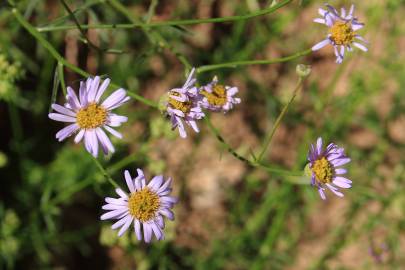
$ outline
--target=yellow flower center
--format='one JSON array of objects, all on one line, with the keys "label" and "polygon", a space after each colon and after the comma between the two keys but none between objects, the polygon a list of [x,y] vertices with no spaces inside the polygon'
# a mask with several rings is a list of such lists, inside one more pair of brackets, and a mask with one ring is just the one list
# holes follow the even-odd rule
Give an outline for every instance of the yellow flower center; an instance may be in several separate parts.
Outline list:
[{"label": "yellow flower center", "polygon": [[170,91],[169,94],[168,103],[174,108],[181,111],[186,114],[187,113],[191,110],[192,104],[192,102],[191,101],[187,101],[183,102],[177,100],[170,97],[170,95],[176,96],[180,96],[180,94],[174,91]]},{"label": "yellow flower center", "polygon": [[85,129],[90,129],[98,127],[102,125],[106,122],[107,116],[107,110],[101,106],[99,106],[95,103],[90,103],[88,106],[79,110],[76,115],[76,121],[80,128]]},{"label": "yellow flower center", "polygon": [[142,190],[131,193],[128,203],[129,212],[132,216],[136,218],[142,222],[145,222],[154,218],[156,213],[159,208],[160,204],[159,196],[147,188],[142,189]]},{"label": "yellow flower center", "polygon": [[324,184],[329,183],[332,181],[333,172],[333,167],[331,163],[324,157],[322,157],[322,158],[315,161],[311,169],[314,174],[317,181]]},{"label": "yellow flower center", "polygon": [[329,29],[329,33],[331,34],[331,38],[337,46],[338,45],[348,45],[352,43],[354,39],[355,33],[352,28],[350,24],[351,23],[339,22],[335,22],[333,26]]},{"label": "yellow flower center", "polygon": [[222,85],[214,85],[213,88],[212,93],[208,92],[204,90],[201,91],[201,94],[207,98],[209,104],[216,106],[222,106],[226,104],[227,100],[226,90],[224,86]]}]

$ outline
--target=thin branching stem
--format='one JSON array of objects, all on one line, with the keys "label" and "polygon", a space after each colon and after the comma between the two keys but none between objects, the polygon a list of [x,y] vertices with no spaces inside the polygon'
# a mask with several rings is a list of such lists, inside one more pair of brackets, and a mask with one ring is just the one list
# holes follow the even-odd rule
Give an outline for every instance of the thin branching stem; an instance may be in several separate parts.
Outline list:
[{"label": "thin branching stem", "polygon": [[108,182],[116,188],[122,189],[121,188],[116,182],[110,175],[107,171],[98,160],[98,159],[94,157],[92,158],[96,165],[100,171],[108,181]]},{"label": "thin branching stem", "polygon": [[[84,77],[92,76],[90,74],[76,66],[68,62],[65,58],[61,56],[53,46],[30,24],[21,14],[16,8],[13,8],[12,11],[13,14],[19,23],[37,40],[59,63],[75,72]],[[151,100],[145,98],[132,91],[127,91],[127,94],[137,100],[151,107],[157,108],[157,103]],[[118,86],[112,83],[111,86],[112,87],[118,88]]]},{"label": "thin branching stem", "polygon": [[204,118],[209,128],[215,136],[217,139],[228,152],[233,156],[239,160],[252,167],[258,167],[263,169],[268,172],[283,176],[302,176],[302,172],[295,172],[287,170],[271,167],[263,163],[260,163],[256,161],[253,161],[243,156],[238,153],[225,141],[223,137],[220,133],[218,129],[214,127],[211,121],[207,115],[205,118]]},{"label": "thin branching stem", "polygon": [[[223,17],[211,18],[195,19],[179,20],[163,21],[146,23],[140,22],[134,22],[130,24],[100,24],[88,25],[84,24],[80,26],[83,29],[127,29],[149,27],[177,26],[192,25],[198,24],[213,23],[224,23],[236,21],[247,20],[252,18],[269,14],[275,11],[292,2],[292,0],[285,0],[273,6],[260,10],[249,13],[244,15],[240,15]],[[51,26],[39,27],[38,31],[42,32],[53,31],[67,30],[72,29],[76,29],[76,25],[65,25],[61,26]]]},{"label": "thin branching stem", "polygon": [[103,53],[118,54],[122,53],[122,51],[114,49],[109,50],[111,49],[100,48],[89,39],[88,38],[86,33],[83,28],[82,28],[80,23],[76,17],[74,13],[67,4],[64,0],[60,0],[63,6],[68,13],[70,17],[73,21],[80,32],[83,38],[85,44],[88,44],[90,47],[91,48]]},{"label": "thin branching stem", "polygon": [[166,48],[173,53],[186,68],[187,69],[191,69],[192,66],[185,56],[180,52],[173,46],[169,44],[166,40],[159,32],[155,31],[151,31],[149,23],[144,23],[141,21],[130,12],[129,11],[126,6],[123,5],[120,1],[116,0],[108,0],[108,3],[115,9],[126,17],[130,21],[134,24],[138,24],[144,33],[148,38],[151,44],[164,48]]},{"label": "thin branching stem", "polygon": [[268,135],[265,139],[262,149],[257,158],[257,162],[259,162],[260,163],[266,153],[274,135],[288,109],[290,105],[294,100],[297,94],[299,89],[301,88],[303,80],[302,77],[300,77],[291,97],[289,101],[286,103],[281,112],[277,118],[275,123],[272,128],[272,129]]},{"label": "thin branching stem", "polygon": [[265,65],[278,63],[287,62],[298,58],[307,55],[311,53],[311,49],[309,49],[284,57],[271,59],[257,60],[245,60],[228,62],[224,63],[216,64],[201,66],[197,69],[197,73],[201,73],[213,70],[225,68],[236,68],[241,66],[252,65]]}]

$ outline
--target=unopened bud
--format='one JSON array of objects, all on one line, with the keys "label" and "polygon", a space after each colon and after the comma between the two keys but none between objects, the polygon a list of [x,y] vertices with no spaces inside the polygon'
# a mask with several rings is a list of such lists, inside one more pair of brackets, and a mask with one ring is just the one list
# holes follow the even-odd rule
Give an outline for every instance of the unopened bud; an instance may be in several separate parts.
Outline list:
[{"label": "unopened bud", "polygon": [[297,72],[298,76],[303,77],[307,77],[311,72],[311,67],[310,65],[298,64],[296,67],[296,74]]}]

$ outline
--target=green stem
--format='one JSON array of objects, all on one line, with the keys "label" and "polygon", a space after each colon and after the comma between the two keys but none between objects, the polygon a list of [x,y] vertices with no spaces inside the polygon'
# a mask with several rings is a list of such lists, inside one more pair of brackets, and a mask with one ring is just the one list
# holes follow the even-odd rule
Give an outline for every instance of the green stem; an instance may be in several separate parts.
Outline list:
[{"label": "green stem", "polygon": [[258,162],[260,162],[267,151],[268,147],[270,144],[275,133],[288,109],[290,105],[294,100],[298,92],[298,91],[301,87],[303,79],[300,77],[296,86],[290,99],[284,107],[276,120],[276,121],[271,131],[268,136],[267,136],[263,145],[262,150],[258,156],[257,161]]},{"label": "green stem", "polygon": [[121,13],[133,24],[137,24],[142,30],[148,38],[151,43],[152,44],[159,47],[166,48],[172,52],[182,63],[187,69],[191,69],[192,66],[183,54],[179,52],[176,48],[169,44],[162,35],[158,32],[152,32],[150,28],[150,24],[146,22],[146,24],[142,22],[130,12],[127,7],[117,0],[108,0],[111,6]]},{"label": "green stem", "polygon": [[[13,14],[17,20],[34,38],[36,38],[41,45],[61,64],[84,77],[92,76],[90,74],[76,66],[70,63],[56,51],[56,50],[37,30],[27,21],[24,18],[16,8],[13,8],[12,11]],[[157,104],[153,101],[147,99],[133,92],[127,91],[127,94],[137,100],[147,105],[152,107],[157,108]],[[117,88],[120,87],[114,84],[111,84],[112,88],[113,87]]]},{"label": "green stem", "polygon": [[150,24],[151,22],[151,20],[154,14],[155,14],[155,10],[158,4],[158,0],[152,0],[150,5],[148,11],[146,18],[146,20],[145,20],[147,24]]},{"label": "green stem", "polygon": [[[235,21],[246,20],[256,17],[266,15],[273,12],[290,3],[293,0],[284,0],[277,4],[268,8],[243,15],[230,16],[226,17],[210,18],[197,19],[179,20],[166,21],[145,23],[140,22],[136,22],[129,24],[109,24],[87,25],[81,25],[81,29],[119,29],[117,28],[126,29],[149,27],[175,26],[188,25],[200,24],[209,23],[220,23],[231,22]],[[76,26],[72,25],[68,25],[66,26],[55,26],[39,27],[38,31],[42,32],[63,30],[76,29]]]},{"label": "green stem", "polygon": [[122,189],[121,188],[112,178],[97,159],[98,158],[93,157],[93,160],[99,169],[100,171],[104,176],[110,183],[111,184],[116,188]]},{"label": "green stem", "polygon": [[80,24],[78,20],[76,18],[73,12],[64,0],[60,0],[63,6],[68,13],[70,18],[71,18],[76,26],[79,30],[86,43],[88,44],[94,49],[102,51],[102,50],[95,45],[88,39],[86,34],[84,30],[82,29]]},{"label": "green stem", "polygon": [[197,73],[201,73],[213,70],[224,68],[235,68],[240,66],[253,65],[265,65],[286,62],[296,59],[303,56],[310,54],[312,52],[311,48],[306,50],[302,51],[289,56],[284,57],[265,60],[247,60],[235,61],[224,63],[216,64],[201,66],[197,69]]},{"label": "green stem", "polygon": [[258,167],[263,169],[268,172],[283,176],[302,176],[302,172],[295,172],[281,169],[277,168],[271,167],[263,163],[260,163],[256,161],[252,161],[246,158],[239,154],[228,144],[226,142],[222,136],[219,132],[213,125],[208,116],[207,116],[203,119],[206,121],[207,125],[221,144],[226,148],[229,153],[239,160],[252,167]]},{"label": "green stem", "polygon": [[64,76],[63,64],[59,62],[58,61],[57,70],[58,74],[62,91],[66,97],[67,92],[65,83]]},{"label": "green stem", "polygon": [[46,49],[47,49],[52,56],[61,63],[73,71],[83,76],[88,76],[88,74],[84,71],[74,65],[70,63],[57,52],[56,50],[42,35],[27,21],[25,19],[16,8],[13,8],[12,11],[13,14],[17,20],[33,37],[37,39],[40,44]]},{"label": "green stem", "polygon": [[131,163],[135,161],[139,158],[140,154],[141,153],[137,152],[130,155],[129,155],[115,163],[109,166],[107,169],[108,172],[113,173],[117,171]]},{"label": "green stem", "polygon": [[109,49],[101,48],[96,45],[87,38],[87,35],[83,28],[82,28],[73,11],[72,11],[64,0],[60,0],[65,9],[68,13],[70,17],[73,21],[76,26],[80,32],[82,36],[82,38],[81,40],[87,45],[88,45],[93,49],[100,52],[114,54],[119,54],[124,53],[120,50],[114,49]]}]

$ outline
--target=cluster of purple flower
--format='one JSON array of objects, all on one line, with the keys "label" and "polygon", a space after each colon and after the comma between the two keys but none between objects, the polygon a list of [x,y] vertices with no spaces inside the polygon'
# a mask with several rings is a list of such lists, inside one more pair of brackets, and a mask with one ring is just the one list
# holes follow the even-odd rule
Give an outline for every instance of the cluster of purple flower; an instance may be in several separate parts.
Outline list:
[{"label": "cluster of purple flower", "polygon": [[234,97],[238,91],[237,87],[224,86],[218,83],[217,77],[214,77],[212,81],[206,85],[199,87],[195,86],[196,80],[194,77],[195,73],[195,69],[193,67],[184,85],[180,88],[175,88],[170,90],[167,94],[165,105],[167,114],[170,118],[173,130],[174,129],[178,128],[180,136],[183,138],[187,137],[184,123],[191,127],[196,133],[200,132],[195,120],[201,120],[205,116],[203,109],[215,112],[221,112],[225,113],[233,108],[234,104],[239,104],[242,99]]},{"label": "cluster of purple flower", "polygon": [[[84,144],[87,151],[97,158],[100,146],[105,155],[116,151],[105,131],[118,138],[122,138],[121,134],[113,129],[128,120],[126,116],[117,115],[111,112],[130,100],[124,89],[118,89],[101,102],[101,98],[110,83],[110,79],[106,79],[101,83],[100,77],[96,76],[80,83],[78,97],[72,88],[67,88],[66,102],[63,106],[56,104],[51,104],[56,113],[50,113],[48,118],[70,124],[56,133],[56,137],[60,142],[75,134],[74,142],[79,143],[84,137]],[[120,198],[105,198],[106,204],[101,207],[108,212],[101,216],[101,220],[114,219],[119,220],[112,225],[112,229],[120,229],[117,235],[121,236],[133,222],[135,234],[138,239],[149,243],[154,235],[158,241],[164,239],[164,216],[173,221],[174,215],[171,210],[178,199],[168,196],[171,192],[171,178],[165,181],[162,175],[155,176],[148,184],[142,169],[137,169],[138,175],[134,180],[126,170],[124,175],[130,194],[119,188],[115,190]],[[199,132],[196,121],[205,118],[204,110],[226,113],[242,100],[234,96],[238,93],[238,88],[219,84],[216,76],[207,84],[200,87],[196,86],[195,71],[193,67],[183,87],[170,89],[165,98],[164,106],[165,112],[170,118],[173,130],[178,128],[181,138],[187,137],[185,124],[191,127],[195,132]],[[342,167],[350,161],[343,149],[331,142],[324,150],[322,138],[318,138],[316,144],[311,145],[308,156],[311,184],[317,188],[321,198],[326,199],[325,193],[326,187],[336,195],[340,197],[344,196],[338,188],[351,188],[352,181],[342,176],[348,171]],[[311,50],[317,50],[328,44],[333,44],[338,63],[342,62],[345,50],[352,51],[352,45],[366,51],[366,47],[354,40],[365,41],[355,32],[363,26],[353,14],[354,10],[354,5],[347,14],[343,7],[340,14],[331,6],[327,4],[327,10],[318,9],[322,18],[318,18],[314,21],[329,26],[329,33],[326,39],[314,46]]]}]

